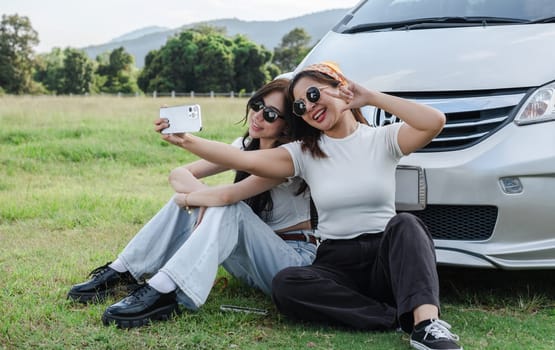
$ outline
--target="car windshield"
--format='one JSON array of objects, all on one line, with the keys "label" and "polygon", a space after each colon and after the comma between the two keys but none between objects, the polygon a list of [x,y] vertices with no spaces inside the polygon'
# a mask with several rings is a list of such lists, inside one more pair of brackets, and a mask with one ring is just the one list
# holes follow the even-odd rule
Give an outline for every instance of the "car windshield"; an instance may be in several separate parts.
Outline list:
[{"label": "car windshield", "polygon": [[553,22],[555,17],[555,0],[368,0],[362,2],[333,29],[343,33],[350,33],[379,30],[390,30],[403,29],[403,30],[459,26],[491,25],[508,24],[541,23]]}]

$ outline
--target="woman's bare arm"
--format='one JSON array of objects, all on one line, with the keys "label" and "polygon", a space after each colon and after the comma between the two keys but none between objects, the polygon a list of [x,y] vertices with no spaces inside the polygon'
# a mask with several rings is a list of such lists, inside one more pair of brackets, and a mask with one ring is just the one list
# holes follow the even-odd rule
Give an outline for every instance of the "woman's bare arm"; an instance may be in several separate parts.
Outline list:
[{"label": "woman's bare arm", "polygon": [[[288,151],[282,148],[277,148],[244,152],[228,144],[204,139],[190,134],[161,134],[162,138],[168,142],[181,147],[195,154],[205,160],[221,166],[227,168],[246,171],[251,174],[258,175],[263,177],[280,178],[286,178],[294,175],[294,169],[291,157]],[[155,125],[154,130],[161,133],[161,131],[169,126],[167,122],[164,118],[157,118],[154,123]]]},{"label": "woman's bare arm", "polygon": [[[405,99],[375,91],[369,90],[354,82],[349,80],[347,86],[341,86],[336,96],[343,99],[347,102],[346,109],[361,107],[367,105],[375,106],[392,114],[404,121],[399,132],[398,141],[401,150],[403,154],[407,155],[426,145],[436,136],[440,133],[445,123],[445,115],[437,109]],[[333,95],[334,89],[326,89],[325,93]]]},{"label": "woman's bare arm", "polygon": [[381,93],[377,93],[373,100],[374,105],[385,110],[403,120],[404,122],[399,131],[398,138],[398,143],[403,154],[407,155],[425,146],[436,136],[440,133],[445,123],[445,115],[438,110],[428,106],[394,96]]},{"label": "woman's bare arm", "polygon": [[228,168],[203,160],[199,160],[172,170],[169,176],[169,182],[175,192],[183,192],[187,193],[206,187],[199,179],[228,170]]},{"label": "woman's bare arm", "polygon": [[284,181],[283,179],[271,178],[264,178],[252,175],[239,182],[232,184],[211,187],[207,186],[203,188],[189,193],[180,193],[176,194],[175,199],[176,203],[181,207],[190,206],[188,207],[207,206],[220,206],[229,205],[251,197],[270,189]]},{"label": "woman's bare arm", "polygon": [[279,147],[270,149],[251,151],[242,151],[230,145],[215,141],[208,140],[189,134],[168,134],[162,136],[164,140],[181,147],[193,153],[202,158],[225,167],[238,170],[242,170],[252,174],[264,177],[279,178],[286,178],[294,175],[294,169],[291,157],[288,151]]}]

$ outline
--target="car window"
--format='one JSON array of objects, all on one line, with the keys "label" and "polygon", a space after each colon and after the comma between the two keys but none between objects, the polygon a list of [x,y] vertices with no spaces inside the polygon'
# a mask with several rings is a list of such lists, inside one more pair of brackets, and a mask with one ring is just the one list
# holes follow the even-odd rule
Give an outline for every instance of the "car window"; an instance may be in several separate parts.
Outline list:
[{"label": "car window", "polygon": [[350,19],[346,18],[342,22],[342,30],[367,24],[377,23],[404,22],[424,18],[475,17],[486,17],[501,18],[531,21],[555,16],[555,0],[369,0],[359,5]]}]

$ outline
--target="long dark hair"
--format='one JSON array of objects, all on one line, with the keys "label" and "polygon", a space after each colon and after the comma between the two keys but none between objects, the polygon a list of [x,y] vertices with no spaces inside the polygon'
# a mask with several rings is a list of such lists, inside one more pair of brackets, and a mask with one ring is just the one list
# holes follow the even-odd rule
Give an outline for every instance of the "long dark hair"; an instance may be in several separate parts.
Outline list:
[{"label": "long dark hair", "polygon": [[[318,158],[324,158],[328,156],[320,149],[318,142],[323,132],[320,130],[311,126],[300,117],[295,116],[292,120],[291,127],[294,138],[302,141],[301,150],[309,150],[312,156]],[[288,100],[293,101],[294,97],[293,91],[295,86],[301,78],[305,77],[310,78],[320,83],[329,85],[335,88],[339,87],[340,81],[333,78],[326,74],[316,70],[305,70],[296,74],[290,83],[288,91]],[[360,108],[352,109],[351,110],[357,122],[368,125],[368,122],[361,112]]]},{"label": "long dark hair", "polygon": [[[277,147],[285,143],[292,141],[292,136],[290,132],[290,127],[292,104],[287,97],[287,91],[289,84],[289,79],[275,79],[256,91],[249,99],[246,107],[245,116],[242,120],[243,124],[247,124],[251,103],[261,100],[265,96],[273,92],[281,92],[284,97],[284,103],[285,107],[282,116],[286,122],[286,125],[282,132],[275,141],[272,147]],[[244,200],[258,216],[265,220],[271,219],[273,207],[273,202],[271,196],[270,191],[266,191],[257,195]],[[248,129],[243,136],[243,147],[245,151],[257,150],[260,149],[260,140],[255,138],[251,138]],[[243,171],[237,171],[234,182],[240,181],[251,175]]]}]

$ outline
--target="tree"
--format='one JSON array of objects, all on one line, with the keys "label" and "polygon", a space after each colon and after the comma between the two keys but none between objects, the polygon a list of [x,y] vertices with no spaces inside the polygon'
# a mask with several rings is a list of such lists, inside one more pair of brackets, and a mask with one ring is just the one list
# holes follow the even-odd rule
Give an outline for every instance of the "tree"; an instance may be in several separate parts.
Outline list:
[{"label": "tree", "polygon": [[159,91],[232,91],[246,90],[251,91],[258,88],[271,78],[269,71],[271,52],[241,36],[231,38],[227,37],[221,28],[210,29],[210,27],[203,26],[182,32],[167,41],[165,45],[158,50],[150,51],[145,58],[145,65],[138,79],[138,85],[144,92]]},{"label": "tree", "polygon": [[244,36],[236,36],[234,40],[234,68],[235,72],[234,83],[234,90],[254,91],[275,76],[268,69],[268,63],[271,59],[271,53],[262,47],[249,40]]},{"label": "tree", "polygon": [[145,64],[143,68],[139,74],[137,81],[138,86],[143,92],[162,91],[169,91],[166,89],[161,89],[156,80],[160,71],[162,70],[162,65],[160,51],[158,50],[151,50],[145,57]]},{"label": "tree", "polygon": [[90,60],[84,51],[68,47],[63,50],[59,48],[53,48],[50,53],[40,55],[37,57],[34,78],[37,82],[41,83],[49,92],[59,94],[82,94],[90,92],[93,84],[94,62]]},{"label": "tree", "polygon": [[91,90],[93,80],[94,64],[89,58],[84,51],[68,47],[64,50],[63,77],[63,83],[59,93],[66,94],[82,94],[89,93]]},{"label": "tree", "polygon": [[0,86],[5,92],[10,93],[19,94],[33,92],[33,85],[32,74],[34,63],[34,56],[33,47],[39,44],[38,34],[32,27],[31,23],[28,17],[16,15],[2,15],[2,20],[0,23]]},{"label": "tree", "polygon": [[198,44],[199,48],[198,52],[197,61],[194,67],[194,84],[197,91],[230,91],[234,88],[233,79],[235,77],[234,66],[233,42],[225,36],[218,34],[210,34],[200,38]]},{"label": "tree", "polygon": [[97,57],[98,66],[97,73],[100,77],[99,81],[100,81],[98,88],[100,92],[116,93],[120,92],[125,93],[133,93],[139,90],[136,82],[134,66],[134,59],[132,55],[126,52],[124,48],[120,47],[110,52],[107,57],[103,55]]},{"label": "tree", "polygon": [[284,72],[293,71],[310,49],[310,43],[311,37],[303,28],[295,28],[283,37],[280,45],[274,49],[274,57],[273,62]]},{"label": "tree", "polygon": [[82,94],[91,92],[93,85],[94,62],[90,60],[84,51],[68,47],[63,50],[59,48],[54,48],[50,53],[39,55],[37,58],[36,71],[34,75],[35,80],[41,84],[52,93],[61,94]]},{"label": "tree", "polygon": [[49,92],[58,93],[63,89],[64,83],[63,79],[64,77],[64,53],[62,49],[55,47],[48,53],[39,55],[36,59],[36,66],[34,76],[34,80],[42,84]]}]

